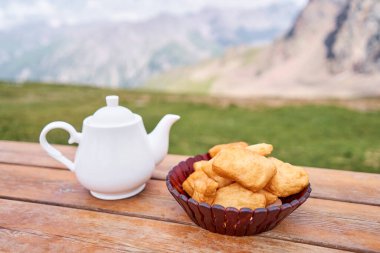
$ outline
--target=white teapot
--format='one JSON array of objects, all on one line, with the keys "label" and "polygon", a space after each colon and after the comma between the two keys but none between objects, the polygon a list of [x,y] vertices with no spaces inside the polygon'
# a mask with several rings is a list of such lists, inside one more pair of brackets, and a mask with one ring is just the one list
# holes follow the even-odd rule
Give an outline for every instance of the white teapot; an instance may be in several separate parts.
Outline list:
[{"label": "white teapot", "polygon": [[[141,116],[133,113],[128,109],[118,105],[119,96],[106,96],[107,106],[101,108],[83,121],[82,133],[78,133],[70,124],[60,121],[52,122],[45,126],[40,135],[40,144],[47,152],[51,156],[63,164],[76,174],[77,179],[85,188],[89,189],[92,195],[100,199],[113,200],[127,198],[136,195],[144,189],[146,183],[150,178],[155,167],[166,155],[168,151],[170,127],[181,117],[170,114],[164,116],[153,131],[149,135],[145,130]],[[49,131],[57,128],[63,129],[70,133],[69,143],[79,143],[74,163],[64,156],[47,142],[46,135]]]}]

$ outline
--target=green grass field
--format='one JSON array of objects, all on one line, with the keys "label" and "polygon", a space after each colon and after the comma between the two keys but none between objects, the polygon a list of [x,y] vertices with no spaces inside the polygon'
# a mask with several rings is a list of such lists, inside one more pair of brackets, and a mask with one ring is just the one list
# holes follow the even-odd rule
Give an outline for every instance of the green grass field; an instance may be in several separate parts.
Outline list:
[{"label": "green grass field", "polygon": [[[380,111],[362,112],[331,106],[313,105],[287,106],[276,108],[261,106],[253,108],[243,108],[235,106],[222,107],[193,102],[185,96],[123,90],[116,90],[74,86],[31,84],[21,85],[2,83],[0,87],[0,139],[37,142],[41,130],[47,123],[57,120],[65,121],[71,124],[80,132],[83,119],[105,104],[105,95],[115,94],[120,96],[121,104],[128,107],[133,111],[143,116],[144,122],[147,130],[150,132],[164,114],[171,113],[181,115],[181,120],[172,127],[170,146],[170,153],[191,155],[206,152],[210,146],[220,143],[242,140],[252,143],[265,142],[273,144],[275,148],[273,155],[288,162],[300,165],[380,173]],[[49,135],[49,140],[54,143],[67,144],[67,134],[59,129]]]}]

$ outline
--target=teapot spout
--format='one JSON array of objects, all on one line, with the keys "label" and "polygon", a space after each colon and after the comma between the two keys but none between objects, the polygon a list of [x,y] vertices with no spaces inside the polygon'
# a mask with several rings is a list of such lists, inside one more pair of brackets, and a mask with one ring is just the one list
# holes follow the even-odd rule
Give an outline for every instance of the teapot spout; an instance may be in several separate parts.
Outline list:
[{"label": "teapot spout", "polygon": [[171,114],[166,114],[160,121],[155,128],[148,136],[149,141],[151,148],[152,149],[155,162],[156,165],[162,161],[167,154],[169,145],[169,134],[171,126],[178,120],[180,119],[180,116]]}]

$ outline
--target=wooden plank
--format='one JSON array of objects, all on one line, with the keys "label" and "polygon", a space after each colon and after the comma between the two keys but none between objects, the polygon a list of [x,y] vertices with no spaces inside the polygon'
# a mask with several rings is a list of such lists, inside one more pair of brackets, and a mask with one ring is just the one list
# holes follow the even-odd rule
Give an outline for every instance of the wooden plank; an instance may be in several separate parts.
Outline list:
[{"label": "wooden plank", "polygon": [[[65,166],[49,156],[42,148],[38,143],[19,142],[11,141],[0,141],[0,163],[18,164],[23,165],[28,165],[40,167],[45,167],[61,169],[67,169]],[[165,180],[168,171],[176,164],[180,161],[187,157],[186,156],[178,155],[170,155],[165,157],[164,161],[158,165],[153,173],[152,178]],[[57,148],[66,156],[70,159],[74,160],[76,148],[75,146],[59,145],[53,145]]]},{"label": "wooden plank", "polygon": [[[28,153],[38,155],[36,154],[43,155],[45,152],[41,147],[39,144],[40,143],[28,142],[12,141],[0,140],[0,151],[9,151],[18,152],[22,151],[24,153]],[[54,144],[54,146],[65,153],[67,152],[70,153],[75,153],[75,146],[63,145]]]},{"label": "wooden plank", "polygon": [[[104,201],[93,198],[76,180],[70,171],[0,164],[0,197],[42,203],[117,214],[195,226],[186,215],[167,190],[164,181],[151,180],[144,191],[136,197],[124,200],[114,201]],[[261,235],[267,238],[280,239],[334,248],[359,251],[380,251],[380,243],[378,239],[380,235],[380,207],[318,199],[310,199],[273,230]]]},{"label": "wooden plank", "polygon": [[[47,205],[6,200],[0,200],[0,226],[6,229],[38,234],[46,234],[45,243],[49,247],[55,243],[54,239],[49,240],[49,237],[56,236],[82,242],[95,244],[101,247],[105,246],[129,251],[158,252],[179,252],[198,251],[211,252],[218,250],[229,252],[238,250],[242,252],[256,251],[263,252],[319,252],[323,251],[330,252],[335,250],[310,245],[260,237],[231,237],[210,233],[200,228],[192,226],[111,214],[53,206],[46,208]],[[18,245],[19,239],[15,236],[8,239],[11,245]]]},{"label": "wooden plank", "polygon": [[[0,162],[4,163],[17,164],[37,166],[55,168],[66,169],[65,166],[49,156],[42,148],[38,143],[21,142],[11,141],[0,141]],[[71,160],[74,160],[76,150],[76,146],[60,145],[53,145]]]},{"label": "wooden plank", "polygon": [[[375,174],[316,168],[306,168],[309,174],[313,190],[311,196],[317,198],[344,201],[348,202],[375,205],[380,205],[380,174]],[[48,156],[37,143],[30,143],[6,141],[0,141],[0,162],[4,163],[28,165],[55,168],[64,168],[64,166]],[[168,171],[177,163],[187,158],[186,156],[178,155],[168,155],[162,163],[158,165],[151,178],[164,180]],[[59,149],[73,159],[76,147],[71,146],[57,145]]]},{"label": "wooden plank", "polygon": [[380,174],[335,170],[330,169],[314,168],[305,167],[306,171],[308,172],[312,189],[311,197],[316,198],[335,200],[356,203],[374,205],[380,206]]},{"label": "wooden plank", "polygon": [[[28,153],[24,153],[23,150],[18,151],[14,151],[0,150],[0,162],[5,163],[13,164],[28,165],[42,167],[55,168],[62,169],[66,169],[63,164],[60,163],[47,155],[48,154],[44,155],[43,154],[39,155]],[[74,154],[72,155],[71,155],[66,156],[70,159],[72,159],[74,155]]]},{"label": "wooden plank", "polygon": [[[152,180],[148,182],[146,189],[136,197],[125,200],[111,201],[105,201],[97,199],[91,196],[88,191],[81,186],[77,181],[74,174],[64,170],[54,170],[42,168],[11,165],[0,164],[0,197],[20,199],[31,201],[47,203],[58,205],[65,205],[78,208],[95,210],[99,210],[135,216],[150,217],[156,219],[169,220],[179,215],[180,221],[187,221],[188,219],[185,213],[178,209],[178,205],[168,191],[163,181]],[[165,206],[165,210],[161,209]]]},{"label": "wooden plank", "polygon": [[108,244],[105,242],[100,245],[90,242],[84,242],[77,238],[72,238],[50,234],[46,234],[39,231],[33,231],[29,232],[27,231],[11,230],[3,228],[0,228],[0,252],[10,252],[8,253],[21,252],[35,253],[46,252],[95,252],[99,253],[104,252],[127,252],[116,247],[112,244]]}]

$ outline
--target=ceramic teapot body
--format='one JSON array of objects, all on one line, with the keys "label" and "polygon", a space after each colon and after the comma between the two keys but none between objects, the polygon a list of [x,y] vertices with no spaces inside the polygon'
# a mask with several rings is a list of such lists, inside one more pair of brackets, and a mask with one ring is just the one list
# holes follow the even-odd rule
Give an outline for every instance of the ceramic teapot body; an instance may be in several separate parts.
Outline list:
[{"label": "ceramic teapot body", "polygon": [[[40,142],[43,148],[54,158],[66,165],[70,170],[74,171],[78,180],[85,188],[89,189],[92,195],[98,198],[110,200],[130,197],[135,195],[144,189],[146,183],[150,178],[156,164],[161,161],[166,154],[168,149],[168,145],[169,131],[172,124],[180,117],[176,115],[166,115],[160,122],[152,133],[148,135],[144,127],[141,116],[135,114],[127,121],[116,122],[118,124],[95,124],[94,115],[86,118],[83,123],[82,133],[78,133],[70,124],[63,122],[53,122],[47,125],[42,131],[40,137]],[[56,128],[61,128],[69,132],[70,136],[69,143],[79,143],[74,163],[69,160],[53,147],[46,140],[46,134],[51,130]]]}]

